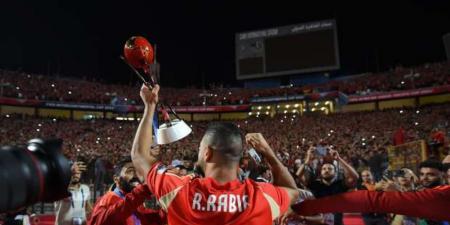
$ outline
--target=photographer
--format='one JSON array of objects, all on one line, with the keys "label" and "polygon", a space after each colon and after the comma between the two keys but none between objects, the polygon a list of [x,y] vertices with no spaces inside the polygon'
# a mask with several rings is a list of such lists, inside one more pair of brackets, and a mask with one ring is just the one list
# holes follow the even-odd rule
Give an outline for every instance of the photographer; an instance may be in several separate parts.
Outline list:
[{"label": "photographer", "polygon": [[[327,161],[322,164],[319,177],[315,176],[313,170],[310,165],[312,161],[316,157],[316,148],[312,146],[308,150],[304,165],[300,167],[296,174],[300,179],[304,186],[306,186],[314,195],[317,198],[333,195],[345,192],[355,187],[355,184],[359,177],[354,168],[341,158],[336,150],[329,150],[329,154],[344,170],[344,177],[342,178],[338,177],[337,166],[332,162]],[[343,225],[343,218],[341,213],[336,214],[330,214],[324,215],[327,224],[334,225]]]},{"label": "photographer", "polygon": [[84,184],[81,184],[81,174],[86,170],[86,166],[81,162],[75,162],[72,168],[73,173],[71,179],[68,189],[71,194],[71,197],[63,199],[59,201],[55,202],[56,221],[55,222],[56,225],[73,225],[86,224],[87,219],[87,215],[92,211],[91,196],[90,190],[88,186]]}]

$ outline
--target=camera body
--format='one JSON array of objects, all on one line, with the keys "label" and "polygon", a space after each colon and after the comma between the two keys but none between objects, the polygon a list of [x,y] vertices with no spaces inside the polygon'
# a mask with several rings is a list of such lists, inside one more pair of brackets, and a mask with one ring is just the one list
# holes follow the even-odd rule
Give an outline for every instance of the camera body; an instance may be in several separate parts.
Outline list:
[{"label": "camera body", "polygon": [[64,157],[60,151],[62,146],[62,140],[58,139],[45,141],[41,139],[31,139],[26,146],[1,146],[0,151],[0,179],[2,183],[0,186],[0,212],[13,211],[40,201],[51,202],[70,196],[70,194],[67,189],[70,182],[71,174],[71,166],[69,160]]}]

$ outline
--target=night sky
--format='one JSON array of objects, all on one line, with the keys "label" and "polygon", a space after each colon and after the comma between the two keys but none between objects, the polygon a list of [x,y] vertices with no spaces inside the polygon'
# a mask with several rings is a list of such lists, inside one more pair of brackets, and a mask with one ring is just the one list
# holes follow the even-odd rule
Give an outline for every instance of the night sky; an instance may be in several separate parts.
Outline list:
[{"label": "night sky", "polygon": [[119,58],[122,53],[124,42],[132,35],[142,35],[158,45],[158,58],[161,63],[162,85],[182,87],[212,82],[239,85],[235,79],[234,50],[234,34],[238,32],[333,18],[337,20],[341,65],[341,69],[336,74],[348,74],[389,69],[394,64],[413,65],[428,62],[445,60],[445,53],[441,35],[450,32],[450,1],[403,1],[360,1],[356,4],[337,4],[344,1],[315,1],[314,5],[304,4],[312,1],[293,1],[289,3],[274,0],[267,4],[260,1],[251,2],[207,0],[201,1],[103,1],[56,1],[52,0],[34,1],[9,0],[0,2],[0,68],[19,69],[28,72],[47,74],[60,74],[68,76],[87,76],[111,82],[128,82],[136,80],[133,74]]}]

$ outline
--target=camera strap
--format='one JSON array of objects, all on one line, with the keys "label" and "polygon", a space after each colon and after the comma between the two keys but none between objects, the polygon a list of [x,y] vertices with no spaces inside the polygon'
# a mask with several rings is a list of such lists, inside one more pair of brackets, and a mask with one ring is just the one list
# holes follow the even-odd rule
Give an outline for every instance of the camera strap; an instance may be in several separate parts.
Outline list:
[{"label": "camera strap", "polygon": [[[125,200],[125,195],[120,191],[118,187],[117,186],[114,190],[114,193],[119,197],[124,200]],[[134,225],[141,225],[141,221],[140,220],[135,213],[132,213],[132,217],[134,222]]]},{"label": "camera strap", "polygon": [[[80,185],[80,189],[82,198],[81,204],[81,208],[84,208],[84,192],[81,186]],[[69,199],[71,199],[71,207],[74,208],[75,208],[74,199],[73,201],[73,196]]]}]

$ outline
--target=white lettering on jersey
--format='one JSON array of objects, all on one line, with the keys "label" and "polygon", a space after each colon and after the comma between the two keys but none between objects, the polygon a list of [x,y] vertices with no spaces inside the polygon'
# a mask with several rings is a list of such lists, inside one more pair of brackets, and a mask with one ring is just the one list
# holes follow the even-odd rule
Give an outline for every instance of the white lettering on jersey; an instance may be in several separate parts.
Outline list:
[{"label": "white lettering on jersey", "polygon": [[227,203],[228,195],[224,194],[223,194],[219,196],[218,201],[218,206],[217,211],[219,212],[224,211],[222,212],[227,212]]},{"label": "white lettering on jersey", "polygon": [[210,195],[208,196],[207,205],[207,211],[216,211],[216,205],[215,207],[216,198],[218,198],[214,195]]},{"label": "white lettering on jersey", "polygon": [[192,205],[192,209],[197,211],[220,212],[225,212],[232,213],[241,212],[245,210],[248,206],[248,202],[249,198],[248,195],[246,195],[224,194],[216,195],[212,194],[208,195],[208,198],[202,202],[202,194],[197,192],[193,195]]},{"label": "white lettering on jersey", "polygon": [[195,193],[194,196],[192,204],[192,209],[197,210],[201,210],[201,207],[200,202],[202,198],[202,195],[199,193]]},{"label": "white lettering on jersey", "polygon": [[232,194],[230,194],[229,197],[229,212],[232,213],[236,212],[237,208],[236,207],[236,196]]},{"label": "white lettering on jersey", "polygon": [[239,212],[242,212],[242,207],[241,196],[239,195],[236,196],[237,200],[237,203]]}]

